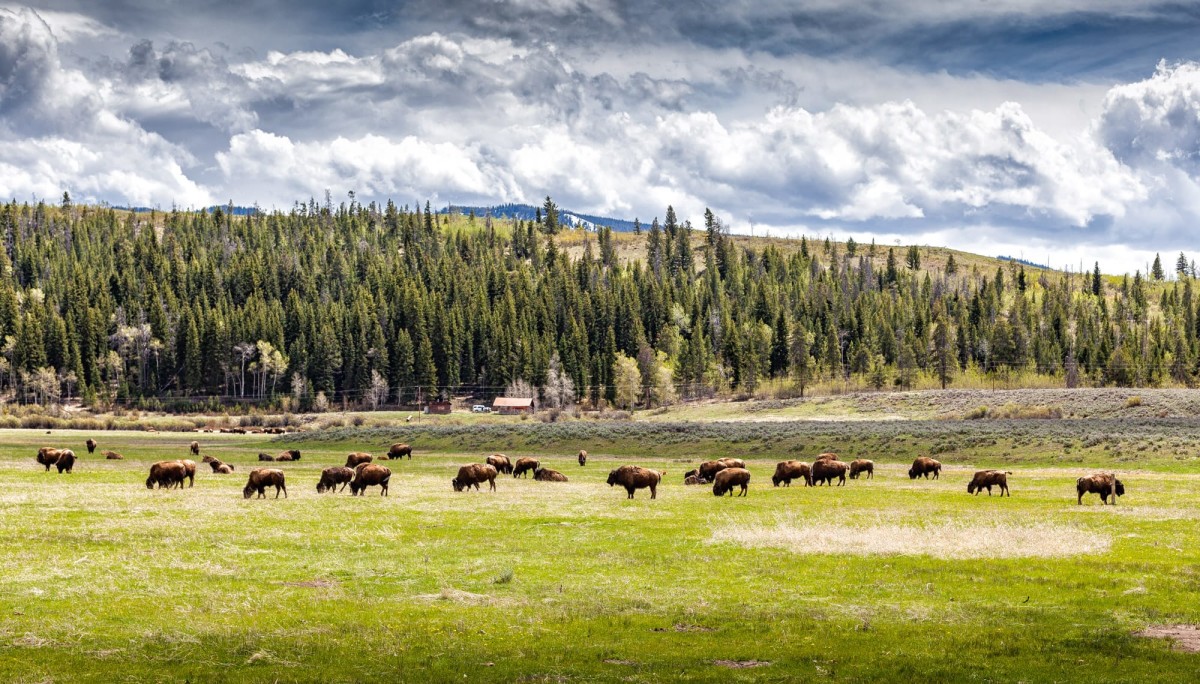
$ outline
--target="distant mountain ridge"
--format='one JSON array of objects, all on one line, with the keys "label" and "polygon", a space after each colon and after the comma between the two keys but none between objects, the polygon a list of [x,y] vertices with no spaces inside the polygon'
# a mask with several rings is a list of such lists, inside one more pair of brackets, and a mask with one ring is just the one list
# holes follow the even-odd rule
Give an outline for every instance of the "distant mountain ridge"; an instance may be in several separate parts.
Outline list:
[{"label": "distant mountain ridge", "polygon": [[[451,205],[438,211],[439,214],[456,213],[467,214],[473,211],[477,216],[482,217],[488,214],[495,218],[522,220],[535,220],[541,207],[525,204],[507,203],[488,207]],[[593,230],[605,225],[616,231],[634,232],[634,222],[630,220],[598,216],[559,208],[559,222],[571,227]]]}]

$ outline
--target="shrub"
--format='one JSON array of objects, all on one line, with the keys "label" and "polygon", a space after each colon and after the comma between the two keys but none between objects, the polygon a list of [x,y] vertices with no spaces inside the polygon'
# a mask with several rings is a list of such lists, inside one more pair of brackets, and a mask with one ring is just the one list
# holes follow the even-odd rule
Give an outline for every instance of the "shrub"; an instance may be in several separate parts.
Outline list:
[{"label": "shrub", "polygon": [[1135,395],[1128,397],[1125,403],[1126,408],[1131,408],[1141,406],[1143,402],[1140,396]]},{"label": "shrub", "polygon": [[988,408],[985,404],[984,406],[980,406],[967,412],[963,417],[966,420],[976,420],[986,418],[988,415]]}]

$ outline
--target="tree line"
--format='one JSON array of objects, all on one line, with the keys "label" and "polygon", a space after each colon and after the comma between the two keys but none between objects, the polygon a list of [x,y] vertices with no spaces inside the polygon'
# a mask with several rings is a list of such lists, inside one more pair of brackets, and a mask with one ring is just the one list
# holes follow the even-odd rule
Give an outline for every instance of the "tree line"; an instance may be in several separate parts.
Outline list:
[{"label": "tree line", "polygon": [[60,205],[9,202],[0,208],[6,246],[0,258],[0,390],[19,401],[49,402],[78,397],[89,403],[207,397],[286,399],[301,410],[329,401],[373,406],[460,395],[533,394],[547,405],[657,405],[691,397],[753,393],[767,382],[802,393],[817,383],[852,380],[873,388],[910,387],[921,376],[950,387],[962,373],[1050,376],[1067,385],[1190,385],[1196,380],[1200,332],[1193,283],[1180,254],[1180,279],[1163,283],[1161,271],[1108,282],[1101,274],[1028,273],[1014,262],[989,271],[960,267],[953,256],[930,267],[927,250],[802,240],[791,248],[733,239],[710,210],[699,228],[678,220],[673,209],[635,232],[643,258],[619,259],[620,239],[604,227],[572,252],[562,247],[556,207],[549,198],[536,220],[503,222],[475,216],[453,224],[429,207],[309,201],[284,210],[237,216],[229,209],[135,213],[72,204],[66,195]]}]

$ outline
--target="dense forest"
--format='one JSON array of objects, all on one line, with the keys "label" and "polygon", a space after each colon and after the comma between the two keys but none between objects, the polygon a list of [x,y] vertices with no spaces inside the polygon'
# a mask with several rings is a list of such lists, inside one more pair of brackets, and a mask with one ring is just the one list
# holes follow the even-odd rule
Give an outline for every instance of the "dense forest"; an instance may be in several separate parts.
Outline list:
[{"label": "dense forest", "polygon": [[[298,204],[290,211],[237,216],[228,211],[137,213],[74,205],[66,195],[60,205],[10,203],[0,208],[6,246],[0,261],[0,391],[19,401],[44,403],[76,398],[92,404],[119,402],[161,405],[217,397],[282,403],[299,410],[334,402],[377,407],[426,399],[536,392],[543,405],[656,405],[693,397],[750,394],[768,387],[795,394],[832,381],[876,389],[936,384],[944,387],[971,376],[1050,378],[1062,385],[1190,385],[1196,377],[1200,326],[1191,277],[1164,280],[1161,270],[1117,281],[1095,274],[1026,273],[1024,266],[1009,262],[993,271],[946,262],[922,268],[923,249],[800,240],[788,249],[729,236],[710,212],[701,228],[678,222],[672,209],[631,236],[602,229],[566,250],[551,200],[537,219],[502,223],[486,217],[450,218],[425,209],[357,203]],[[638,259],[619,258],[619,247],[636,240]]]}]

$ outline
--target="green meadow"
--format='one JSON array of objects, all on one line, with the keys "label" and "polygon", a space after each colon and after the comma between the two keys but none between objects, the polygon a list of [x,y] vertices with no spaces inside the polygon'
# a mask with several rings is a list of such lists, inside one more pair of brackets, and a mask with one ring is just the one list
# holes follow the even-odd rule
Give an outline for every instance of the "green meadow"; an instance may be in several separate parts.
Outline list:
[{"label": "green meadow", "polygon": [[[173,433],[3,431],[0,435],[0,682],[159,681],[363,682],[368,681],[911,681],[1195,681],[1200,659],[1170,641],[1137,636],[1149,626],[1200,624],[1200,468],[1194,467],[1194,430],[1178,423],[1097,425],[1080,421],[1013,421],[987,425],[891,423],[820,425],[523,425],[398,432],[347,429],[315,438]],[[411,460],[384,462],[393,470],[390,497],[316,493],[319,472],[358,449],[379,455],[395,437],[410,438],[417,451]],[[877,462],[875,477],[832,488],[771,487],[775,461],[811,457],[842,442],[844,460],[865,455]],[[535,457],[571,478],[565,485],[501,476],[494,491],[454,493],[449,483],[458,466],[494,452]],[[203,463],[192,488],[148,491],[143,483],[152,462],[186,457],[193,437],[208,453],[236,466],[234,475],[213,475]],[[684,487],[683,472],[718,454],[746,457],[753,476],[748,497],[717,499],[706,486]],[[242,488],[258,453],[300,448],[302,461],[277,465],[287,473],[288,498],[243,499]],[[668,472],[655,500],[644,489],[632,500],[604,483],[609,469],[631,462]],[[1100,469],[1115,470],[1129,490],[1116,506],[1102,506],[1094,494],[1075,504],[1074,478]],[[966,494],[972,470],[995,465],[1010,470],[1011,497]],[[71,447],[80,458],[72,474],[47,473],[33,459],[42,445]],[[947,464],[940,480],[912,480],[905,473],[915,453],[932,453]],[[592,452],[586,468],[574,462],[580,447]],[[96,456],[85,453],[88,435],[101,441]],[[103,460],[105,448],[121,452],[125,460]]]}]

